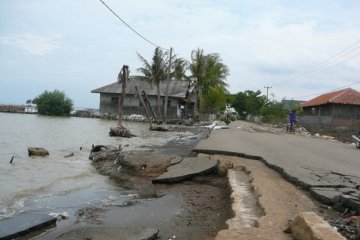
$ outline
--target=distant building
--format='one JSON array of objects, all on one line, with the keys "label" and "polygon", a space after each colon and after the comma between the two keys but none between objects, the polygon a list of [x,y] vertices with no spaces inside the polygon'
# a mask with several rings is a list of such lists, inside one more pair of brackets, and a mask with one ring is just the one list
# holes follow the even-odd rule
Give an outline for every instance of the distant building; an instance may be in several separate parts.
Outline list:
[{"label": "distant building", "polygon": [[305,101],[297,100],[286,100],[284,99],[280,102],[283,104],[284,108],[285,109],[289,111],[289,112],[294,109],[298,106],[304,103],[305,103]]},{"label": "distant building", "polygon": [[360,129],[360,92],[350,88],[345,89],[324,94],[302,104],[303,114],[300,118],[301,124],[310,127],[324,130],[359,131]]},{"label": "distant building", "polygon": [[27,104],[26,106],[25,104],[24,111],[26,113],[37,113],[37,105],[35,104]]},{"label": "distant building", "polygon": [[[173,118],[181,117],[192,113],[194,104],[192,88],[190,87],[189,82],[180,80],[169,80],[168,97],[168,117]],[[144,115],[145,111],[141,105],[140,100],[135,93],[135,85],[141,93],[144,89],[148,96],[150,104],[156,112],[157,89],[155,85],[151,85],[147,82],[137,77],[130,77],[127,83],[126,94],[125,96],[123,110],[125,115],[136,114]],[[100,94],[100,101],[99,110],[100,114],[118,114],[118,109],[119,99],[122,93],[122,82],[116,82],[93,90],[91,92]],[[161,81],[160,88],[161,104],[162,110],[165,103],[165,94],[167,83],[167,81]]]}]

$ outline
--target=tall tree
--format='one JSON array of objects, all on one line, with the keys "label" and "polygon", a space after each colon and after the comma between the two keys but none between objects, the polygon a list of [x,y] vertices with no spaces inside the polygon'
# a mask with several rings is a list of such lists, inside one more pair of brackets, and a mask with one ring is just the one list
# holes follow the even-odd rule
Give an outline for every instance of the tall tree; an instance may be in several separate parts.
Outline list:
[{"label": "tall tree", "polygon": [[192,51],[191,56],[191,62],[189,67],[191,72],[191,77],[194,85],[195,95],[194,111],[193,115],[197,117],[199,106],[201,107],[201,102],[200,100],[203,94],[208,94],[214,87],[221,86],[225,87],[226,85],[225,81],[226,77],[229,73],[228,67],[223,63],[218,54],[211,54],[205,55],[203,50],[199,48],[199,49]]},{"label": "tall tree", "polygon": [[209,113],[213,113],[213,114],[218,112],[224,110],[224,106],[226,105],[227,100],[228,92],[224,86],[217,86],[213,87],[209,87],[209,89],[206,93],[206,94],[203,93],[201,97],[202,103],[200,111],[203,112]]},{"label": "tall tree", "polygon": [[255,115],[260,114],[260,111],[262,107],[266,104],[266,96],[262,95],[260,90],[255,91],[247,90],[243,92],[239,92],[235,94],[230,97],[230,102],[237,112],[241,113],[246,112],[247,114],[251,114]]},{"label": "tall tree", "polygon": [[187,75],[186,76],[187,67],[188,69],[188,64],[186,60],[182,58],[178,58],[174,60],[173,69],[172,74],[171,74],[173,78],[174,78],[177,80],[187,80],[189,79]]},{"label": "tall tree", "polygon": [[158,118],[161,119],[161,105],[160,86],[160,82],[166,79],[166,73],[168,58],[168,53],[163,51],[158,47],[154,50],[154,55],[151,63],[149,62],[143,57],[138,53],[138,56],[143,65],[143,67],[136,69],[143,74],[142,78],[147,81],[151,84],[155,84],[157,89],[157,102],[156,100],[158,114]]}]

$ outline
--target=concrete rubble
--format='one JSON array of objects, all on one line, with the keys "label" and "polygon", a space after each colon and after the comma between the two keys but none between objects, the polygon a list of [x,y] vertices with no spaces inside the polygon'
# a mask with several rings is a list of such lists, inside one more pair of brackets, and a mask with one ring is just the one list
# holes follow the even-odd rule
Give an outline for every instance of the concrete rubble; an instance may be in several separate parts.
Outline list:
[{"label": "concrete rubble", "polygon": [[334,240],[347,240],[337,232],[325,221],[313,212],[302,212],[295,217],[295,219],[291,221],[289,228],[292,235],[296,240],[325,240],[329,239]]},{"label": "concrete rubble", "polygon": [[211,159],[208,157],[201,157],[193,158],[187,157],[189,158],[185,158],[180,162],[178,164],[172,165],[167,169],[167,171],[151,181],[154,183],[174,183],[179,182],[190,179],[195,176],[205,174],[215,170],[219,164],[219,161]]},{"label": "concrete rubble", "polygon": [[34,213],[28,214],[24,213],[23,215],[22,213],[7,219],[1,220],[0,225],[0,240],[8,240],[17,238],[25,235],[33,231],[52,226],[54,228],[57,220],[55,217],[50,216],[46,213]]}]

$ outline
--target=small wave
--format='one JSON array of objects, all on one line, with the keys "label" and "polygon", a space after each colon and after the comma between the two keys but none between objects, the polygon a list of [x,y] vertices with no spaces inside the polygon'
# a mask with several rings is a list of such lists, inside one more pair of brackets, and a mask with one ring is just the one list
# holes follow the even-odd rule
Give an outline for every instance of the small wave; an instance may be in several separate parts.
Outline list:
[{"label": "small wave", "polygon": [[20,198],[15,201],[14,202],[11,206],[7,207],[3,207],[2,205],[0,212],[0,219],[8,218],[15,214],[15,213],[21,211],[24,207],[24,205],[25,201],[29,198],[24,197],[22,198]]},{"label": "small wave", "polygon": [[92,174],[88,172],[83,172],[76,175],[71,176],[67,176],[54,179],[46,184],[41,186],[23,189],[9,196],[7,200],[0,202],[6,205],[0,208],[0,219],[12,216],[12,215],[21,210],[24,206],[25,201],[29,199],[34,196],[42,198],[51,197],[49,196],[56,195],[61,196],[77,191],[88,188],[94,186],[91,184],[86,186],[74,187],[70,184],[68,189],[54,193],[49,193],[51,188],[56,184],[62,181],[67,180],[77,180],[91,176]]}]

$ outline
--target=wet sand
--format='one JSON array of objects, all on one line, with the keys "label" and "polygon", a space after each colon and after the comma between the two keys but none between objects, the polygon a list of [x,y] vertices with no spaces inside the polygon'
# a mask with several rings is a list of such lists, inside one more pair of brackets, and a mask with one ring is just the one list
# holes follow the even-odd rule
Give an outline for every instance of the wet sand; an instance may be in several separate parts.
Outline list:
[{"label": "wet sand", "polygon": [[192,137],[174,140],[164,146],[158,147],[149,147],[145,150],[130,151],[125,153],[125,158],[132,163],[132,167],[126,169],[115,166],[113,161],[103,161],[92,164],[99,173],[110,177],[122,187],[135,191],[137,197],[117,206],[113,205],[107,208],[100,207],[94,208],[88,207],[78,210],[71,218],[58,222],[58,227],[36,239],[82,239],[86,236],[87,229],[92,228],[91,237],[86,239],[99,239],[111,231],[113,238],[106,239],[117,239],[124,234],[124,229],[149,228],[159,229],[158,239],[215,239],[217,232],[227,227],[225,221],[232,216],[230,201],[230,196],[227,178],[216,173],[200,176],[184,182],[170,185],[164,184],[152,184],[151,180],[166,170],[173,158],[189,156],[193,147],[198,142],[209,134],[209,129],[192,127],[179,129],[196,133],[196,138]]}]

